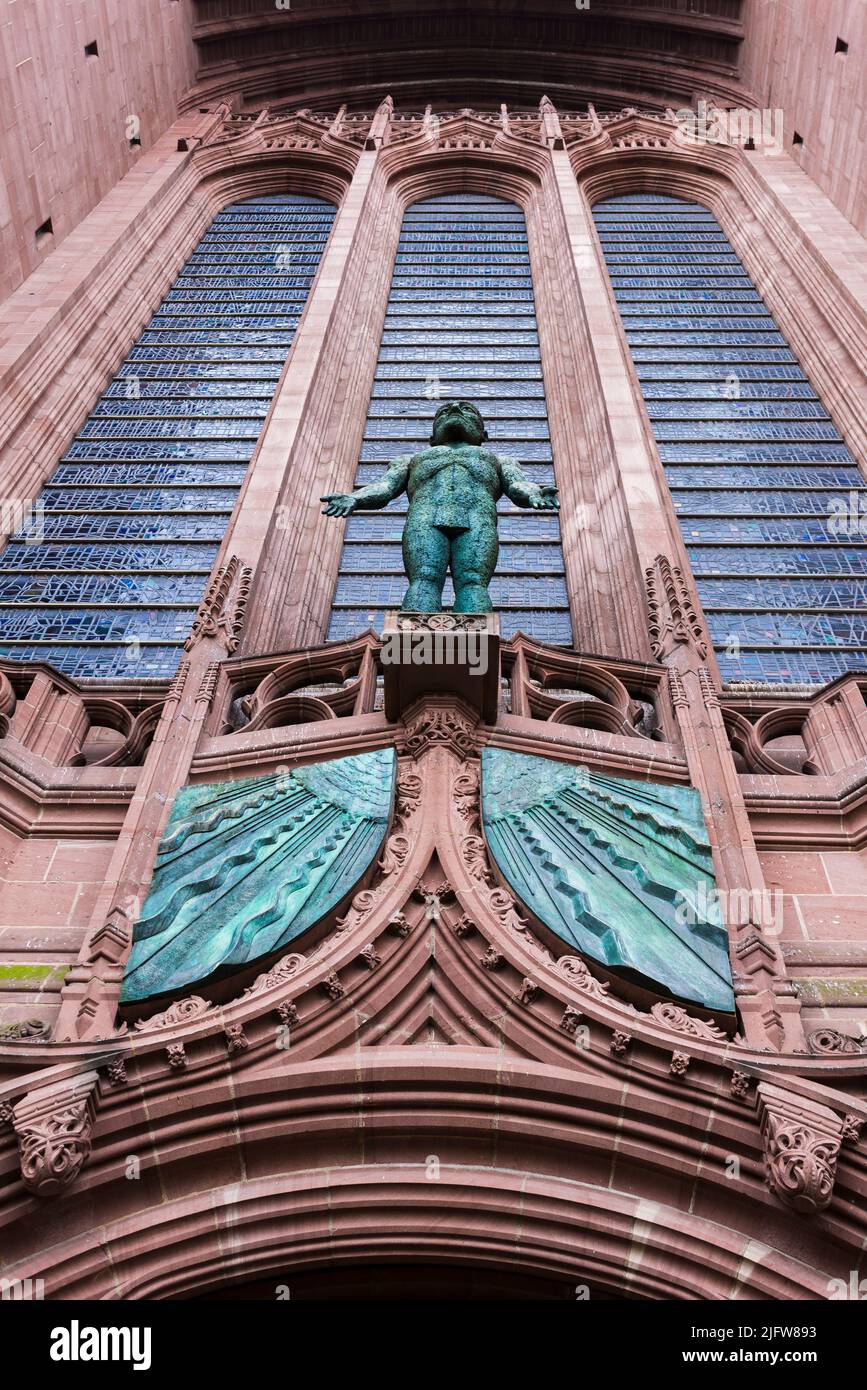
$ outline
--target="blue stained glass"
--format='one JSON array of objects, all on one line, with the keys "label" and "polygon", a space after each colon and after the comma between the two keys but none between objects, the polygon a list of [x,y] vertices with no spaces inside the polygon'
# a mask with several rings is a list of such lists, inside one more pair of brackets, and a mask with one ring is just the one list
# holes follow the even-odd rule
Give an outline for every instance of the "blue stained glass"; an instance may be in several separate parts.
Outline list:
[{"label": "blue stained glass", "polygon": [[740,612],[770,608],[804,612],[810,610],[829,611],[837,609],[867,612],[867,577],[859,579],[822,577],[809,579],[779,579],[769,586],[757,578],[716,580],[704,578],[700,582],[701,599],[705,613],[724,609]]},{"label": "blue stained glass", "polygon": [[19,603],[58,605],[89,603],[123,607],[162,604],[172,604],[195,608],[201,596],[202,582],[200,575],[74,574],[5,574],[0,571],[0,604]]},{"label": "blue stained glass", "polygon": [[824,683],[849,670],[867,667],[867,525],[867,484],[713,215],[701,205],[662,195],[637,194],[605,200],[594,207],[594,217],[659,450],[723,675],[727,680]]},{"label": "blue stained glass", "polygon": [[732,684],[747,681],[760,681],[772,684],[803,684],[820,686],[850,672],[861,672],[867,670],[867,654],[828,647],[821,651],[803,652],[794,650],[757,652],[741,648],[737,656],[730,656],[725,648],[717,650],[717,658],[723,679]]},{"label": "blue stained glass", "polygon": [[0,607],[0,622],[5,642],[22,641],[85,641],[126,642],[135,637],[141,640],[184,642],[196,612],[195,607],[185,609],[161,609],[148,606],[134,609],[105,609],[80,607],[54,608],[40,606],[35,608]]},{"label": "blue stained glass", "polygon": [[237,488],[202,487],[197,489],[181,487],[156,489],[143,487],[95,487],[85,488],[52,485],[45,487],[42,496],[42,503],[48,511],[155,511],[164,513],[178,511],[227,513],[232,511],[237,494]]},{"label": "blue stained glass", "polygon": [[855,462],[844,445],[799,443],[742,445],[720,444],[659,444],[659,453],[663,463],[691,462],[744,463],[805,462]]},{"label": "blue stained glass", "polygon": [[[696,490],[691,491],[673,490],[674,503],[685,532],[689,530],[691,519],[697,515],[730,517],[755,515],[815,515],[828,519],[834,501],[848,505],[849,498],[823,488],[807,491],[796,489],[777,491],[751,486],[741,491],[725,491],[718,489]],[[867,489],[863,494],[865,514],[867,512]]]},{"label": "blue stained glass", "polygon": [[26,572],[59,571],[77,574],[102,571],[187,572],[207,576],[218,552],[218,546],[212,543],[179,543],[71,545],[37,544],[29,545],[10,541],[0,557],[0,572]]},{"label": "blue stained glass", "polygon": [[[442,400],[466,398],[480,402],[495,450],[518,459],[533,482],[554,482],[524,218],[518,207],[498,199],[460,193],[412,205],[405,213],[355,486],[360,486],[381,475],[383,465],[396,456],[426,448],[433,416]],[[519,628],[542,641],[571,645],[572,635],[557,516],[522,512],[505,498],[499,503],[501,548],[498,569],[491,588],[503,631],[513,635]],[[347,523],[329,639],[351,636],[368,627],[381,628],[384,609],[398,607],[406,587],[399,544],[406,513],[406,500],[403,496],[381,511],[355,513]],[[443,598],[447,606],[453,601],[450,583]]]},{"label": "blue stained glass", "polygon": [[23,662],[48,662],[64,674],[75,679],[94,679],[134,681],[163,681],[177,667],[179,648],[177,644],[165,645],[145,643],[130,640],[119,646],[98,641],[80,646],[23,643],[19,645],[0,645],[0,657]]},{"label": "blue stained glass", "polygon": [[231,206],[218,214],[43,490],[37,540],[11,539],[0,558],[0,650],[4,656],[51,662],[69,676],[154,680],[171,676],[232,510],[332,224],[335,208],[324,200],[296,195],[276,195]]}]

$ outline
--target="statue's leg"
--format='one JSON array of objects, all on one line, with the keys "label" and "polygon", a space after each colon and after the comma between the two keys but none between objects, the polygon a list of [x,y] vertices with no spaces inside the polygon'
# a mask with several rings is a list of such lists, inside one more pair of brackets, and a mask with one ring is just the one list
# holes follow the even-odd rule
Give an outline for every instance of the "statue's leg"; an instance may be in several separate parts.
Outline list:
[{"label": "statue's leg", "polygon": [[410,581],[402,603],[403,610],[424,613],[438,612],[442,606],[442,593],[447,572],[449,553],[449,541],[444,533],[432,525],[427,517],[414,517],[411,511],[404,528],[402,546],[405,571]]},{"label": "statue's leg", "polygon": [[495,569],[499,545],[495,517],[485,518],[474,522],[472,529],[460,534],[453,539],[451,549],[451,558],[455,592],[454,612],[466,613],[491,611],[493,605],[488,590],[488,585]]}]

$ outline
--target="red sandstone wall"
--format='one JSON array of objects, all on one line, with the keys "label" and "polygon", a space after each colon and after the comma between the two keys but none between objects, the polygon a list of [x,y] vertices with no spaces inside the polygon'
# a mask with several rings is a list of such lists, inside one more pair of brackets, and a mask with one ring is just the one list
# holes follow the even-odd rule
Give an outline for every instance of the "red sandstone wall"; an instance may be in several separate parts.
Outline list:
[{"label": "red sandstone wall", "polygon": [[[761,105],[784,110],[785,148],[859,230],[867,232],[867,153],[863,137],[863,122],[867,100],[867,6],[863,0],[748,0],[744,13],[745,37],[742,54],[744,84],[752,89]],[[848,55],[834,54],[837,37],[849,43]],[[804,145],[792,146],[794,132],[803,137]]]},{"label": "red sandstone wall", "polygon": [[[18,0],[2,6],[0,25],[0,301],[16,288],[127,172],[175,118],[178,97],[193,80],[194,57],[190,34],[190,7],[186,0],[64,0],[63,5],[44,0]],[[141,148],[130,148],[127,124],[129,116],[139,117]],[[36,229],[50,217],[54,232],[37,243]],[[98,44],[98,57],[86,57],[85,44]]]},{"label": "red sandstone wall", "polygon": [[0,911],[0,1016],[5,1024],[32,1017],[53,1020],[59,1001],[59,993],[65,973],[76,958],[100,885],[104,882],[114,844],[114,840],[41,838],[20,839],[4,829],[0,834],[0,878],[3,882]]},{"label": "red sandstone wall", "polygon": [[799,848],[788,852],[763,852],[760,856],[769,892],[782,894],[779,900],[783,951],[791,978],[797,982],[802,1000],[805,1032],[829,1026],[859,1037],[867,1031],[867,979],[864,972],[867,965],[867,851],[827,851],[811,853]]}]

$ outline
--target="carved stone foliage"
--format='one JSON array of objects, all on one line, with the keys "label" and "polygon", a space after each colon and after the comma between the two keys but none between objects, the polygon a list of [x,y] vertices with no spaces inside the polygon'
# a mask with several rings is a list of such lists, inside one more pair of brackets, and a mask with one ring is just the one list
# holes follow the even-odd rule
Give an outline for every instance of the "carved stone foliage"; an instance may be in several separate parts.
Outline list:
[{"label": "carved stone foliage", "polygon": [[448,745],[461,758],[471,758],[476,752],[475,728],[477,721],[467,710],[451,701],[443,702],[427,700],[409,711],[404,721],[404,729],[399,739],[400,750],[416,759],[431,746]]},{"label": "carved stone foliage", "polygon": [[766,1162],[766,1177],[769,1187],[785,1204],[806,1215],[813,1215],[829,1206],[833,1193],[837,1162],[843,1131],[842,1121],[833,1111],[813,1101],[764,1082],[758,1085],[758,1102]]},{"label": "carved stone foliage", "polygon": [[703,662],[707,655],[707,643],[703,629],[691,600],[688,586],[681,570],[671,564],[666,556],[660,554],[645,572],[651,643],[651,650],[658,661],[665,663],[679,646],[692,646]]},{"label": "carved stone foliage", "polygon": [[692,789],[609,777],[567,763],[486,746],[482,751],[482,786],[485,840],[501,873],[520,900],[562,941],[608,967],[631,969],[656,992],[691,1000],[705,1009],[731,1013],[734,1008],[727,933],[719,917],[712,857],[698,793]]},{"label": "carved stone foliage", "polygon": [[[186,787],[177,795],[160,848],[150,890],[135,931],[120,1002],[135,1002],[192,986],[222,967],[246,965],[269,955],[326,915],[346,894],[370,866],[384,842],[390,812],[396,763],[392,748],[308,765],[264,777]],[[391,839],[385,848],[399,857],[402,851]]]},{"label": "carved stone foliage", "polygon": [[94,1097],[98,1076],[94,1070],[74,1078],[31,1092],[14,1106],[13,1125],[18,1138],[22,1180],[29,1191],[40,1197],[54,1196],[71,1183],[80,1171],[90,1153],[94,1115]]},{"label": "carved stone foliage", "polygon": [[245,989],[242,997],[247,998],[281,986],[288,980],[294,977],[306,961],[305,955],[298,953],[291,953],[281,958],[273,967],[258,976],[252,985]]},{"label": "carved stone foliage", "polygon": [[649,1015],[655,1022],[668,1029],[688,1036],[711,1041],[725,1041],[727,1036],[723,1030],[713,1023],[692,1016],[680,1006],[669,1002],[657,1002],[649,1009]]},{"label": "carved stone foliage", "polygon": [[0,1043],[17,1042],[36,1042],[48,1040],[51,1033],[51,1024],[35,1017],[10,1023],[0,1024]]},{"label": "carved stone foliage", "polygon": [[165,1010],[154,1015],[147,1019],[135,1021],[135,1030],[146,1031],[173,1027],[196,1020],[213,1007],[212,1003],[197,996],[191,996],[173,1003]]}]

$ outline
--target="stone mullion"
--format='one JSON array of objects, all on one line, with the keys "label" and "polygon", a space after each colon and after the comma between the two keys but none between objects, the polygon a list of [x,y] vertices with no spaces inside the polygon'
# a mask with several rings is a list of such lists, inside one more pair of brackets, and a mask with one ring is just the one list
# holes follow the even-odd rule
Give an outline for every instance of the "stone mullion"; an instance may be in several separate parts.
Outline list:
[{"label": "stone mullion", "polygon": [[[577,183],[567,150],[552,149],[551,158],[567,231],[568,245],[577,278],[582,315],[574,330],[581,335],[587,385],[582,400],[591,437],[596,503],[602,529],[603,551],[599,564],[616,577],[613,596],[618,606],[622,655],[647,660],[649,647],[640,594],[640,574],[660,554],[681,554],[679,535],[640,405],[617,310],[599,254],[589,206]],[[626,580],[634,575],[633,586]]]},{"label": "stone mullion", "polygon": [[321,495],[353,491],[387,306],[392,269],[404,210],[400,201],[378,173],[358,234],[347,284],[347,315],[345,349],[327,380],[328,395],[320,412],[320,425],[309,437],[321,440],[318,450],[309,449],[307,477],[292,487],[303,522],[303,541],[296,547],[283,638],[288,646],[325,642],[346,527],[322,515]]},{"label": "stone mullion", "polygon": [[[358,251],[359,239],[374,221],[368,210],[377,197],[373,184],[378,152],[374,149],[362,152],[340,210],[288,362],[223,547],[254,567],[254,584],[244,645],[245,652],[274,650],[320,639],[320,620],[309,617],[313,606],[328,611],[339,549],[325,546],[314,519],[320,510],[319,491],[327,491],[327,464],[322,458],[335,395],[351,332],[358,278],[369,271]],[[304,594],[306,575],[318,592],[318,602]]]}]

